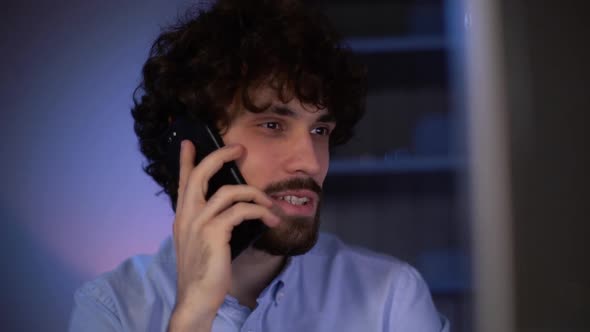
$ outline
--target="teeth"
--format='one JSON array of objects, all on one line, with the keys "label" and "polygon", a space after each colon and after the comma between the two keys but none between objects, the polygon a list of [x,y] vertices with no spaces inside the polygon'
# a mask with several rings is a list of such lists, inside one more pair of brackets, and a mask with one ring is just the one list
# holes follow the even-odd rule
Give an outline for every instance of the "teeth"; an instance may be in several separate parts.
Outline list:
[{"label": "teeth", "polygon": [[290,195],[288,196],[282,196],[278,199],[283,200],[284,200],[294,205],[304,205],[308,203],[309,202],[309,198],[305,197],[299,197]]}]

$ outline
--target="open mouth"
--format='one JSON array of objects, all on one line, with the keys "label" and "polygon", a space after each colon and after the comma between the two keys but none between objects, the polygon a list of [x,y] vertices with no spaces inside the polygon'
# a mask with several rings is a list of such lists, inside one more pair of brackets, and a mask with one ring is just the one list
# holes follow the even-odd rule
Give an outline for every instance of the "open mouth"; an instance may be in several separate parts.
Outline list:
[{"label": "open mouth", "polygon": [[287,215],[298,215],[309,216],[314,215],[318,199],[316,194],[310,191],[303,190],[301,191],[292,191],[279,193],[271,195],[271,197],[277,206]]},{"label": "open mouth", "polygon": [[293,205],[298,205],[296,206],[302,205],[306,205],[311,201],[310,198],[306,197],[300,197],[292,195],[288,195],[284,196],[279,196],[278,199],[289,203]]}]

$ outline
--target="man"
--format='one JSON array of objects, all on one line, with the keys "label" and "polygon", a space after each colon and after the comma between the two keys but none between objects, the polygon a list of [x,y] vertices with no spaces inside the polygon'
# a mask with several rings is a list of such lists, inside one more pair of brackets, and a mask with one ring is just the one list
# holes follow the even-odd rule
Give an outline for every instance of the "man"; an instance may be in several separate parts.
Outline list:
[{"label": "man", "polygon": [[[176,213],[172,236],[155,255],[133,257],[114,270],[83,286],[76,294],[76,301],[70,331],[448,331],[448,323],[437,314],[425,283],[413,268],[390,257],[347,247],[335,237],[318,233],[321,189],[328,170],[330,147],[344,142],[352,136],[352,129],[364,111],[364,74],[323,17],[296,1],[282,0],[220,0],[209,9],[162,33],[153,45],[132,112],[141,149],[148,162],[145,169],[169,196]],[[226,146],[194,165],[197,147],[187,140],[181,144],[179,176],[165,164],[165,134],[174,120],[182,113],[208,117],[217,125]],[[232,262],[229,244],[233,227],[249,219],[260,219],[270,229]],[[235,161],[248,185],[224,186],[207,200],[208,180],[228,161]]]}]

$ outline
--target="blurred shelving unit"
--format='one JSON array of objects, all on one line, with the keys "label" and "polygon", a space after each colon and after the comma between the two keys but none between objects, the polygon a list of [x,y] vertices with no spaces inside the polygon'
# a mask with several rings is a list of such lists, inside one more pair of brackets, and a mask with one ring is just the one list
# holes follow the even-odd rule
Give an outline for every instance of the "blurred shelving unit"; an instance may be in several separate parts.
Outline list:
[{"label": "blurred shelving unit", "polygon": [[408,52],[423,51],[444,50],[446,47],[446,43],[444,39],[439,36],[418,36],[414,37],[381,37],[351,38],[347,39],[347,43],[356,53],[363,54],[385,53],[396,52]]},{"label": "blurred shelving unit", "polygon": [[413,158],[395,159],[391,160],[385,159],[354,159],[350,160],[342,159],[338,159],[331,162],[330,171],[330,176],[352,176],[356,175],[379,176],[386,174],[397,174],[435,172],[454,172],[462,163],[461,161],[445,157],[411,157]]},{"label": "blurred shelving unit", "polygon": [[470,331],[470,279],[468,263],[466,207],[460,186],[466,158],[461,152],[461,94],[460,61],[457,57],[455,28],[458,8],[456,0],[400,0],[378,1],[324,0],[316,1],[363,63],[367,65],[368,73],[367,113],[358,126],[356,136],[345,146],[336,148],[331,157],[330,169],[325,183],[326,199],[323,229],[338,234],[347,241],[387,253],[405,260],[416,266],[428,282],[439,310],[451,320],[454,331]]}]

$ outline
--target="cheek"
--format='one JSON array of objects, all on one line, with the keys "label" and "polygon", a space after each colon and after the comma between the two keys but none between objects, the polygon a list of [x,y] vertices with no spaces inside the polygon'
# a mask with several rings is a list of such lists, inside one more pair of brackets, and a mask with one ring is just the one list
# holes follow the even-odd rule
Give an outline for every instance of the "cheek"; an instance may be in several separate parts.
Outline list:
[{"label": "cheek", "polygon": [[235,162],[237,164],[244,178],[248,184],[260,188],[265,188],[267,180],[272,179],[273,172],[277,167],[276,161],[280,159],[278,155],[273,154],[273,150],[266,147],[260,147],[255,144],[249,143],[251,144],[243,144],[246,151],[242,157]]},{"label": "cheek", "polygon": [[321,182],[323,183],[324,180],[327,175],[328,169],[329,169],[330,157],[329,148],[325,148],[317,155],[318,161],[320,165],[322,170],[321,173]]}]

